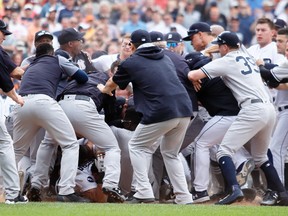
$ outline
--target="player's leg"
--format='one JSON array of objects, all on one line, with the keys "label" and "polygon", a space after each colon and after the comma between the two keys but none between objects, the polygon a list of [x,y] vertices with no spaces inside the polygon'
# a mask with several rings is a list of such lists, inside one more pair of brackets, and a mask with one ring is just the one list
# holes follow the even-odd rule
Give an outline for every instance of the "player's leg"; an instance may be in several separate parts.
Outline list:
[{"label": "player's leg", "polygon": [[15,161],[15,155],[13,145],[11,138],[6,129],[4,122],[0,119],[0,136],[1,140],[0,149],[0,161],[4,183],[5,190],[6,194],[6,199],[12,199],[16,198],[19,194],[20,191],[19,178]]},{"label": "player's leg", "polygon": [[282,183],[284,183],[284,168],[285,158],[287,153],[288,141],[288,129],[287,125],[288,117],[288,110],[284,110],[278,114],[278,119],[271,141],[270,148],[272,152],[273,158],[273,164],[280,178]]},{"label": "player's leg", "polygon": [[255,161],[256,166],[260,167],[264,173],[267,183],[267,187],[268,189],[262,200],[261,205],[288,205],[288,195],[285,188],[280,179],[275,168],[272,163],[268,159],[267,152],[269,145],[272,132],[274,128],[275,118],[275,114],[273,111],[273,106],[271,105],[269,112],[266,113],[269,117],[268,122],[264,125],[267,125],[260,131],[256,135],[251,141],[251,154]]},{"label": "player's leg", "polygon": [[[117,195],[119,190],[120,168],[120,149],[117,141],[111,129],[104,120],[103,117],[98,114],[96,107],[93,101],[91,99],[89,102],[80,100],[61,100],[60,103],[74,128],[77,133],[91,141],[96,146],[99,151],[105,152],[104,162],[105,172],[105,176],[103,180],[103,190],[114,190]],[[124,196],[119,195],[119,199],[124,200]],[[81,106],[81,109],[78,107]]]},{"label": "player's leg", "polygon": [[155,149],[155,141],[173,127],[170,123],[170,121],[166,121],[164,122],[156,123],[147,125],[139,124],[134,132],[132,137],[129,143],[129,150],[131,162],[133,167],[134,175],[135,179],[137,183],[136,193],[133,195],[136,199],[145,201],[150,202],[154,200],[154,195],[148,176],[148,171],[149,171],[152,158],[152,154],[154,153]]},{"label": "player's leg", "polygon": [[[197,137],[195,141],[196,145],[195,146],[195,157],[194,164],[195,178],[193,183],[194,189],[194,194],[195,200],[199,199],[198,202],[209,201],[209,196],[207,192],[209,183],[210,158],[210,154],[209,149],[216,144],[220,144],[226,132],[235,118],[235,116],[215,116],[208,121],[200,133]],[[201,194],[202,191],[202,196]]]},{"label": "player's leg", "polygon": [[192,203],[192,196],[188,189],[188,185],[186,181],[184,170],[181,160],[179,156],[179,151],[181,147],[189,122],[189,118],[178,118],[166,122],[172,126],[170,131],[164,134],[161,142],[160,149],[163,156],[165,166],[169,177],[173,187],[174,193],[176,197],[175,199],[175,203],[180,204],[187,204]]}]

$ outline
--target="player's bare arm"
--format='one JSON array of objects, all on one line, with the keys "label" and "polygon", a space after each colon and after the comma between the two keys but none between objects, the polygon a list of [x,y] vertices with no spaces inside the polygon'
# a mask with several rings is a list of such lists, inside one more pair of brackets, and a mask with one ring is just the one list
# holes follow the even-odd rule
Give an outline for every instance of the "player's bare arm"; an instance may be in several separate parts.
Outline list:
[{"label": "player's bare arm", "polygon": [[14,101],[22,106],[24,105],[24,101],[22,97],[16,93],[15,89],[13,87],[13,89],[6,93],[4,93]]},{"label": "player's bare arm", "polygon": [[97,87],[102,93],[105,93],[111,96],[113,96],[113,95],[112,91],[116,89],[117,85],[115,82],[114,83],[111,77],[106,83],[105,86],[102,84],[98,84]]},{"label": "player's bare arm", "polygon": [[24,73],[24,70],[20,67],[16,67],[10,74],[10,76],[16,79],[21,80],[22,77]]},{"label": "player's bare arm", "polygon": [[198,70],[193,70],[188,73],[188,78],[191,82],[192,81],[195,91],[199,91],[201,88],[201,79],[206,77],[205,73],[202,73],[204,72],[200,69],[196,69]]}]

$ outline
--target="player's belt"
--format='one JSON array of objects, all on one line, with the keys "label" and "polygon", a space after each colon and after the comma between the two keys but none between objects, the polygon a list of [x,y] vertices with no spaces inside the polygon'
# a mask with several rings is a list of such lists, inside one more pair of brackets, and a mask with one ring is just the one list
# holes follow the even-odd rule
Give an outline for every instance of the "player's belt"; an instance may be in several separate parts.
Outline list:
[{"label": "player's belt", "polygon": [[288,109],[288,105],[285,106],[279,107],[278,108],[279,113],[280,112],[284,110]]},{"label": "player's belt", "polygon": [[251,99],[251,104],[256,103],[263,103],[263,100],[261,99]]},{"label": "player's belt", "polygon": [[79,100],[90,101],[90,97],[85,95],[64,95],[63,98],[63,100]]},{"label": "player's belt", "polygon": [[249,99],[240,104],[240,108],[241,108],[247,105],[257,103],[263,103],[263,100],[258,98],[259,99]]}]

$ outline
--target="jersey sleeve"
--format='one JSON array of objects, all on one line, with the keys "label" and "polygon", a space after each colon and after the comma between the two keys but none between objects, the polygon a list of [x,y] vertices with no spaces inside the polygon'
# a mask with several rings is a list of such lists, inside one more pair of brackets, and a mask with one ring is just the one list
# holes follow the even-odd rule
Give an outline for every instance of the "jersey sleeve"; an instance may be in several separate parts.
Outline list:
[{"label": "jersey sleeve", "polygon": [[72,76],[80,69],[71,62],[65,58],[59,55],[57,56],[59,60],[59,66],[63,69],[64,73],[68,75],[68,76]]},{"label": "jersey sleeve", "polygon": [[216,59],[200,68],[201,69],[203,73],[205,73],[208,78],[211,79],[215,78],[216,77],[223,76],[226,74],[224,73],[226,69],[225,68],[225,64],[222,60],[222,58],[219,59]]},{"label": "jersey sleeve", "polygon": [[288,65],[288,60],[284,61],[286,62],[281,63],[278,67],[273,67],[275,68],[271,69],[271,73],[278,82],[282,82],[280,81],[286,78],[288,78],[288,69],[287,71]]},{"label": "jersey sleeve", "polygon": [[123,65],[120,64],[118,67],[117,71],[116,72],[112,78],[113,82],[114,82],[118,85],[121,90],[122,88],[122,90],[126,88],[128,84],[132,81],[131,78],[130,74],[124,69]]}]

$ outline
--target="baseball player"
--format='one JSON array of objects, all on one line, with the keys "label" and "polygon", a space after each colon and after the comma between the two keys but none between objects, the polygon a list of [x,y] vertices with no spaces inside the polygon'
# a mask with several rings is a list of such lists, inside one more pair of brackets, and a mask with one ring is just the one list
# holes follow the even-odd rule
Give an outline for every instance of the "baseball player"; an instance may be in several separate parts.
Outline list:
[{"label": "baseball player", "polygon": [[[276,81],[274,78],[279,73],[282,77],[286,73],[287,67],[287,59],[285,65],[285,61],[279,68],[273,68],[274,72],[273,71],[274,76],[269,72],[267,71],[268,76],[271,76],[271,79],[266,81],[267,84],[272,87],[276,87],[277,91],[275,97],[275,101],[274,103],[278,112],[277,121],[276,125],[270,145],[270,148],[272,152],[273,158],[273,163],[283,184],[285,182],[284,177],[284,171],[285,157],[287,153],[288,141],[286,136],[288,131],[286,126],[287,118],[287,109],[285,108],[288,104],[288,93],[287,88],[283,88],[283,84],[279,85],[278,81],[285,82],[285,79],[280,81],[278,77]],[[285,55],[285,51],[287,47],[288,33],[288,28],[283,28],[278,31],[276,38],[277,49],[279,54]],[[264,65],[266,67],[260,66],[260,70],[261,74],[265,73],[265,67],[272,68],[273,66],[264,63],[264,61],[258,60],[257,63],[259,65]],[[286,82],[288,77],[286,74]],[[273,86],[273,82],[275,83]]]},{"label": "baseball player", "polygon": [[[31,143],[28,151],[26,152],[24,157],[19,161],[18,166],[18,170],[24,172],[24,182],[23,180],[24,185],[21,185],[22,193],[22,194],[26,194],[26,187],[27,185],[28,187],[30,178],[34,170],[35,165],[36,161],[36,157],[37,151],[41,141],[43,140],[45,134],[45,130],[42,128],[38,130],[33,139],[31,139]],[[53,35],[49,32],[44,30],[42,30],[35,33],[34,42],[35,47],[36,47],[41,44],[46,43],[53,45],[52,44],[53,39]],[[13,110],[6,119],[5,123],[9,133],[13,139],[13,119],[14,115]],[[31,55],[24,59],[21,64],[21,67],[26,67],[36,58],[35,55]]]},{"label": "baseball player", "polygon": [[[205,125],[195,140],[194,172],[195,178],[193,182],[193,191],[192,189],[193,201],[196,203],[200,203],[211,200],[208,194],[210,159],[209,149],[212,147],[219,144],[230,126],[235,119],[239,111],[239,108],[236,100],[227,86],[224,83],[221,78],[218,77],[210,80],[207,78],[201,79],[201,89],[197,93],[198,99],[207,110],[212,117]],[[212,60],[199,52],[192,52],[185,57],[191,70],[200,68]],[[241,184],[241,186],[246,183],[247,177],[254,168],[254,164],[252,160],[247,160],[244,158],[243,166],[245,170],[245,176],[241,176],[246,179]],[[222,193],[225,191],[220,191],[218,193]],[[237,150],[238,157],[240,155]],[[237,162],[240,160],[237,157]]]},{"label": "baseball player", "polygon": [[169,57],[165,56],[162,50],[151,43],[151,39],[149,33],[144,30],[136,30],[131,34],[132,56],[121,63],[115,75],[107,81],[106,86],[98,85],[98,88],[104,93],[112,95],[111,91],[118,86],[123,90],[131,81],[133,86],[133,93],[135,110],[143,115],[140,123],[134,132],[133,136],[129,142],[129,148],[130,156],[137,185],[132,203],[143,203],[154,202],[154,196],[152,188],[148,178],[148,170],[150,166],[152,154],[151,148],[156,140],[163,135],[160,147],[169,177],[173,186],[176,197],[174,202],[178,204],[187,204],[192,203],[192,197],[188,190],[188,186],[186,181],[182,164],[178,154],[186,131],[192,115],[192,104],[186,91],[177,77],[174,65]]},{"label": "baseball player", "polygon": [[78,156],[79,146],[72,126],[62,109],[54,99],[56,94],[56,89],[63,72],[75,79],[80,83],[85,83],[88,79],[86,73],[80,70],[74,65],[66,59],[60,56],[55,58],[53,47],[49,44],[45,43],[40,45],[36,48],[36,58],[28,67],[23,77],[19,93],[24,98],[25,104],[23,107],[15,106],[13,138],[15,148],[16,162],[20,160],[26,152],[30,145],[30,141],[34,136],[36,131],[41,127],[46,130],[46,134],[38,150],[37,155],[35,171],[32,179],[32,187],[26,195],[34,201],[41,201],[40,194],[41,184],[37,185],[33,184],[33,179],[42,179],[37,173],[48,166],[46,175],[48,175],[48,171],[51,160],[46,160],[44,164],[37,162],[38,158],[47,157],[52,157],[50,150],[54,151],[55,147],[47,145],[45,140],[53,139],[59,144],[62,149],[61,174],[61,178],[59,184],[59,193],[57,197],[57,201],[68,202],[81,202],[86,201],[74,194],[75,179],[78,163]]},{"label": "baseball player", "polygon": [[116,139],[112,131],[99,113],[103,106],[105,114],[109,115],[109,104],[104,101],[110,100],[109,95],[103,95],[95,86],[100,83],[105,84],[108,79],[108,75],[105,73],[101,73],[93,72],[95,73],[88,73],[89,81],[83,85],[79,85],[74,81],[70,81],[64,89],[61,99],[59,103],[62,108],[71,122],[76,133],[82,137],[85,137],[95,145],[100,152],[105,152],[104,162],[105,174],[102,188],[103,192],[114,198],[116,200],[124,203],[125,199],[118,185],[120,176],[120,150]]},{"label": "baseball player", "polygon": [[275,122],[275,110],[264,87],[257,65],[252,61],[250,56],[240,50],[240,41],[235,33],[227,32],[222,32],[213,43],[218,44],[220,53],[222,57],[209,63],[197,70],[189,71],[188,78],[193,82],[195,88],[199,91],[199,80],[206,77],[211,79],[215,77],[221,76],[226,86],[230,88],[240,107],[240,111],[236,119],[229,128],[224,137],[217,152],[217,159],[223,175],[229,189],[229,194],[216,204],[230,204],[236,201],[242,200],[244,196],[237,182],[235,168],[232,159],[232,155],[245,144],[250,140],[251,141],[250,152],[255,162],[255,165],[261,168],[264,173],[267,180],[267,184],[269,189],[263,198],[262,205],[288,205],[288,195],[274,167],[270,162],[267,156],[267,152],[271,135]]},{"label": "baseball player", "polygon": [[[24,203],[28,202],[27,198],[21,195],[20,192],[19,177],[15,161],[15,156],[11,138],[6,129],[4,122],[1,117],[0,122],[0,138],[1,142],[0,149],[0,161],[2,173],[4,180],[4,185],[6,194],[5,197],[6,201],[4,202],[8,204],[20,203]],[[0,87],[4,93],[21,106],[23,106],[24,102],[23,98],[16,93],[13,82],[12,83],[11,78],[16,74],[24,73],[24,71],[15,65],[7,53],[0,47],[0,83]],[[0,19],[0,45],[5,39],[6,35],[11,35],[12,33],[7,30],[7,25]]]}]

